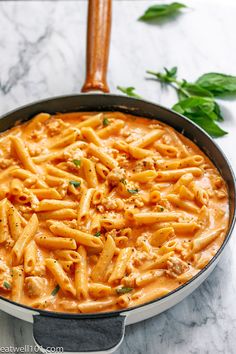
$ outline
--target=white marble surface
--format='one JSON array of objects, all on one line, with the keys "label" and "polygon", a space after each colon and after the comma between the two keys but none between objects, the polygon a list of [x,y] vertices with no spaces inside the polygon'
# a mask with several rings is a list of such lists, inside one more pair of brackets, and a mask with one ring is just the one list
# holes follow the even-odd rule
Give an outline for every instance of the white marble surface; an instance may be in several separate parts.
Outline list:
[{"label": "white marble surface", "polygon": [[[116,92],[116,85],[135,86],[140,94],[147,99],[169,106],[175,102],[175,94],[170,90],[162,90],[157,82],[145,80],[145,69],[159,70],[164,66],[178,65],[180,76],[192,80],[204,72],[215,71],[236,74],[236,0],[187,0],[183,1],[191,7],[174,21],[167,22],[159,26],[136,22],[137,18],[152,1],[132,0],[114,1],[112,39],[109,72],[109,80],[111,92]],[[1,1],[0,6],[0,108],[1,114],[26,103],[46,97],[79,92],[84,78],[85,64],[86,1],[62,1],[58,2],[36,1],[32,2],[26,1],[7,2]],[[236,354],[236,256],[235,232],[220,264],[206,282],[192,295],[170,310],[154,318],[127,328],[124,341],[116,354],[181,354]],[[21,346],[32,343],[32,329],[31,325],[0,312],[0,347],[10,345]],[[222,105],[226,118],[224,128],[230,132],[228,136],[217,140],[228,156],[236,170],[235,138],[236,134],[236,102],[223,100]]]}]

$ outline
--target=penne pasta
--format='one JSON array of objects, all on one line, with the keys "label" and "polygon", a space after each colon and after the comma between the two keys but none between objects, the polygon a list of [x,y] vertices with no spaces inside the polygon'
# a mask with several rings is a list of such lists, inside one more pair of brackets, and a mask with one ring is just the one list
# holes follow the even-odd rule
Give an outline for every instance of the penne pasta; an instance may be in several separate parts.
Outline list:
[{"label": "penne pasta", "polygon": [[68,276],[66,274],[59,262],[52,258],[46,258],[45,261],[46,266],[50,272],[51,272],[60,288],[63,292],[72,294],[74,297],[76,294],[76,290],[72,282]]},{"label": "penne pasta", "polygon": [[128,248],[121,249],[116,261],[113,271],[110,276],[108,282],[111,283],[115,283],[124,277],[126,268],[130,258],[132,254],[132,248],[130,247],[126,247]]},{"label": "penne pasta", "polygon": [[[16,209],[12,204],[9,204],[7,207],[7,213],[9,229],[12,239],[16,241],[18,239],[22,232],[22,219],[19,213]],[[25,226],[25,223],[23,223],[23,226]],[[1,216],[0,217],[3,220]]]},{"label": "penne pasta", "polygon": [[82,127],[81,130],[81,132],[84,138],[89,142],[94,144],[98,146],[102,146],[102,143],[100,139],[98,134],[90,127]]},{"label": "penne pasta", "polygon": [[141,148],[143,148],[151,144],[160,138],[164,133],[164,131],[162,130],[155,129],[138,140],[137,140],[130,145]]},{"label": "penne pasta", "polygon": [[82,164],[85,176],[85,181],[86,179],[89,188],[95,188],[98,186],[97,173],[96,175],[95,163],[92,161],[86,158],[83,158],[82,160]]},{"label": "penne pasta", "polygon": [[38,212],[37,215],[40,220],[51,220],[49,219],[58,220],[72,220],[77,218],[77,211],[69,208],[64,208],[62,209],[54,210],[46,212]]},{"label": "penne pasta", "polygon": [[50,227],[51,232],[56,235],[59,236],[71,238],[75,239],[76,243],[86,246],[101,249],[102,247],[102,241],[98,238],[94,236],[78,230],[70,228],[61,222],[52,222],[52,224]]},{"label": "penne pasta", "polygon": [[77,218],[78,224],[83,223],[89,218],[89,211],[91,202],[94,192],[94,188],[90,188],[90,189],[84,191],[80,200],[79,208],[78,210],[78,214]]},{"label": "penne pasta", "polygon": [[87,254],[86,250],[84,246],[80,246],[78,249],[78,252],[80,256],[80,262],[75,265],[75,281],[76,297],[79,299],[84,298],[85,300],[88,296],[88,271],[87,258]]},{"label": "penne pasta", "polygon": [[45,199],[41,201],[40,201],[35,209],[35,211],[39,212],[42,211],[50,211],[62,209],[69,208],[75,209],[78,205],[76,202],[63,200]]},{"label": "penne pasta", "polygon": [[165,271],[157,269],[159,270],[153,270],[145,272],[140,275],[135,279],[135,283],[137,287],[141,287],[145,286],[150,283],[154,281],[164,275],[164,272]]},{"label": "penne pasta", "polygon": [[24,252],[26,247],[33,238],[35,235],[38,229],[38,219],[36,214],[33,214],[29,221],[25,227],[22,233],[17,240],[12,250],[12,261],[13,265],[17,265],[20,264]]},{"label": "penne pasta", "polygon": [[117,167],[117,165],[118,165],[116,160],[106,153],[99,147],[98,147],[92,143],[90,143],[89,146],[89,153],[93,156],[94,156],[99,159],[101,163],[102,163],[107,167],[110,169]]},{"label": "penne pasta", "polygon": [[54,188],[49,188],[47,189],[31,189],[31,192],[36,195],[36,196],[39,200],[48,199],[60,199],[62,198],[58,191]]},{"label": "penne pasta", "polygon": [[150,224],[159,222],[172,221],[176,221],[181,217],[181,213],[173,212],[151,212],[147,213],[143,212],[145,213],[138,213],[134,214],[134,219],[137,223],[142,224]]},{"label": "penne pasta", "polygon": [[131,180],[134,181],[141,183],[146,183],[151,181],[154,180],[157,175],[157,172],[152,170],[146,170],[146,171],[135,173],[131,176]]},{"label": "penne pasta", "polygon": [[24,270],[26,274],[30,274],[33,273],[34,270],[36,265],[37,259],[37,247],[34,241],[32,240],[26,247],[24,253]]},{"label": "penne pasta", "polygon": [[52,114],[41,113],[28,122],[12,128],[1,134],[0,169],[1,188],[0,193],[0,296],[34,308],[49,311],[91,314],[99,312],[123,310],[160,298],[188,281],[207,265],[223,244],[230,220],[229,195],[226,183],[214,165],[200,149],[183,135],[153,117],[148,119],[119,112],[68,112]]},{"label": "penne pasta", "polygon": [[19,137],[13,136],[11,138],[12,144],[17,156],[21,162],[23,166],[26,170],[28,170],[33,173],[37,174],[37,168],[33,162],[28,152],[28,151],[23,142]]},{"label": "penne pasta", "polygon": [[98,131],[97,135],[101,138],[103,139],[107,138],[112,135],[115,134],[116,134],[123,128],[125,124],[124,121],[120,120],[117,120],[113,122],[106,127]]},{"label": "penne pasta", "polygon": [[22,298],[23,294],[24,278],[24,271],[23,266],[12,267],[12,285],[11,300],[16,302],[20,302]]},{"label": "penne pasta", "polygon": [[200,168],[196,167],[190,167],[192,168],[187,168],[176,170],[162,171],[158,171],[157,173],[156,180],[159,182],[164,182],[169,181],[173,182],[177,181],[180,177],[187,173],[191,173],[194,177],[198,177],[202,176],[203,172]]},{"label": "penne pasta", "polygon": [[99,312],[116,304],[117,302],[118,301],[114,298],[112,298],[110,299],[98,301],[92,301],[81,303],[78,306],[79,310],[83,313],[92,313]]},{"label": "penne pasta", "polygon": [[5,199],[0,202],[0,244],[1,244],[7,240],[10,236],[9,232],[7,216],[7,199]]},{"label": "penne pasta", "polygon": [[56,250],[65,249],[74,250],[77,248],[76,243],[77,242],[73,239],[68,238],[45,236],[38,236],[35,238],[36,244],[47,249]]},{"label": "penne pasta", "polygon": [[102,282],[105,280],[107,268],[111,262],[113,257],[115,253],[116,246],[114,241],[112,237],[110,236],[109,235],[104,245],[104,247],[97,263],[94,267],[92,272],[91,275],[92,280],[96,282]]}]

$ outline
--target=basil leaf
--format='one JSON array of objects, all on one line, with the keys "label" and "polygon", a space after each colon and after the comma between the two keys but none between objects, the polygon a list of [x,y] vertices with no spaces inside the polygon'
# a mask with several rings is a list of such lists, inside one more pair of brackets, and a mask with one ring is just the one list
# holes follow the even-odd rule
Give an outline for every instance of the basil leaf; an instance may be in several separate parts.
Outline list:
[{"label": "basil leaf", "polygon": [[[183,81],[183,82],[178,91],[178,93],[181,99],[185,98],[189,96],[193,96],[208,97],[213,97],[213,94],[209,91],[199,85],[192,83],[188,83],[187,81]],[[184,95],[184,90],[187,93],[185,94]],[[180,96],[183,95],[182,97]]]},{"label": "basil leaf", "polygon": [[100,231],[97,232],[93,235],[96,237],[100,237],[101,233]]},{"label": "basil leaf", "polygon": [[60,287],[58,284],[53,290],[51,293],[52,296],[56,296],[60,289]]},{"label": "basil leaf", "polygon": [[167,17],[178,13],[181,9],[186,7],[187,6],[181,3],[173,2],[174,3],[166,4],[162,4],[154,5],[148,8],[145,12],[138,20],[144,21],[157,20],[160,18]]},{"label": "basil leaf", "polygon": [[4,280],[3,285],[6,289],[11,289],[11,285],[6,281],[5,282]]},{"label": "basil leaf", "polygon": [[230,94],[236,94],[236,76],[227,75],[220,73],[206,73],[198,78],[196,82],[196,84],[209,91],[215,96]]},{"label": "basil leaf", "polygon": [[104,118],[103,121],[103,126],[105,127],[109,125],[110,124],[108,119],[106,118]]},{"label": "basil leaf", "polygon": [[179,102],[173,106],[173,110],[179,113],[184,115],[200,126],[213,137],[219,137],[228,134],[218,126],[215,122],[216,121],[222,120],[222,118],[218,104],[211,99],[207,98],[193,96]]},{"label": "basil leaf", "polygon": [[69,181],[69,184],[72,185],[77,188],[78,187],[81,185],[81,182],[75,181]]},{"label": "basil leaf", "polygon": [[217,119],[215,120],[220,121],[224,121],[224,119],[221,113],[220,107],[218,103],[214,101],[215,105],[214,109],[214,113],[217,115]]},{"label": "basil leaf", "polygon": [[210,135],[215,138],[224,136],[224,135],[228,134],[227,132],[222,129],[213,121],[209,119],[209,120],[202,117],[191,117],[193,118],[189,118],[203,129]]},{"label": "basil leaf", "polygon": [[133,290],[133,288],[129,287],[124,287],[116,289],[117,294],[124,294],[129,292]]},{"label": "basil leaf", "polygon": [[75,159],[71,161],[75,164],[75,166],[79,167],[77,166],[81,166],[81,160]]},{"label": "basil leaf", "polygon": [[117,86],[118,91],[119,90],[128,96],[137,98],[141,98],[142,97],[134,92],[135,90],[135,88],[133,87],[125,87]]},{"label": "basil leaf", "polygon": [[194,116],[198,116],[202,114],[207,115],[209,118],[212,117],[212,120],[217,120],[217,116],[216,118],[212,113],[216,112],[215,111],[215,102],[209,98],[205,98],[196,96],[193,96],[182,100],[175,105],[174,105],[173,109],[178,112],[182,114],[189,114]]},{"label": "basil leaf", "polygon": [[167,69],[165,66],[164,69],[165,71],[167,76],[170,78],[176,78],[177,76],[177,70],[178,70],[176,66],[174,67],[170,68],[172,69]]},{"label": "basil leaf", "polygon": [[136,194],[140,191],[137,189],[127,189],[127,191],[131,194]]}]

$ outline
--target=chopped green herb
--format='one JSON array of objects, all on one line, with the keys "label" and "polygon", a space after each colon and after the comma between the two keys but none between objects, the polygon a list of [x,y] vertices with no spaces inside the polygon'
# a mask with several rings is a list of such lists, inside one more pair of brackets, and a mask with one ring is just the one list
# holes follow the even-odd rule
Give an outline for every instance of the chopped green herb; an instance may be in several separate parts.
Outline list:
[{"label": "chopped green herb", "polygon": [[100,231],[97,232],[93,235],[96,237],[100,237],[101,233]]},{"label": "chopped green herb", "polygon": [[80,167],[81,165],[81,160],[75,159],[71,161],[76,165],[74,166]]},{"label": "chopped green herb", "polygon": [[70,184],[77,188],[78,187],[81,185],[81,182],[77,181],[69,181],[69,185]]},{"label": "chopped green herb", "polygon": [[56,296],[59,290],[60,290],[60,286],[58,284],[53,290],[51,293],[52,296]]},{"label": "chopped green herb", "polygon": [[123,184],[126,185],[127,183],[127,181],[123,178],[119,181]]},{"label": "chopped green herb", "polygon": [[163,212],[164,211],[164,207],[163,206],[159,206],[159,212]]},{"label": "chopped green herb", "polygon": [[127,189],[127,191],[131,194],[136,194],[140,191],[137,189]]},{"label": "chopped green herb", "polygon": [[121,288],[116,289],[117,294],[124,294],[132,291],[134,289],[130,287],[123,287]]},{"label": "chopped green herb", "polygon": [[11,287],[11,285],[6,281],[4,281],[3,285],[6,289],[10,289]]},{"label": "chopped green herb", "polygon": [[105,127],[109,125],[110,123],[108,119],[106,118],[104,118],[103,121],[103,126]]}]

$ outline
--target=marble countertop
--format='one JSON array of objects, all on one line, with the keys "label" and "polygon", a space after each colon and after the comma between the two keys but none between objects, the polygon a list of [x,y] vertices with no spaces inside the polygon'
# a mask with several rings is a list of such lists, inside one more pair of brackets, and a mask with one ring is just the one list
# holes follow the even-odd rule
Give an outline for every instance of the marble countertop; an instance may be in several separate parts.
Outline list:
[{"label": "marble countertop", "polygon": [[[236,2],[228,0],[184,0],[190,6],[184,13],[174,20],[157,25],[150,25],[136,21],[147,6],[159,1],[126,0],[114,1],[112,39],[108,79],[111,92],[117,92],[116,85],[134,86],[140,94],[147,99],[170,107],[177,100],[173,90],[164,89],[156,82],[145,79],[145,70],[160,70],[164,66],[169,67],[178,66],[180,77],[193,80],[204,72],[215,71],[236,74],[236,43],[235,39],[236,27]],[[85,61],[86,1],[23,1],[7,2],[1,1],[0,9],[0,115],[21,105],[43,98],[79,92],[84,79]],[[235,299],[236,289],[236,231],[220,263],[208,279],[190,296],[175,307],[152,319],[127,327],[124,341],[116,354],[189,354],[234,354],[236,350],[236,303]],[[16,346],[33,345],[31,324],[16,319],[0,311],[0,347],[12,345]],[[236,134],[236,101],[224,99],[221,103],[226,120],[222,126],[229,131],[228,136],[217,140],[236,170],[235,138]]]}]

